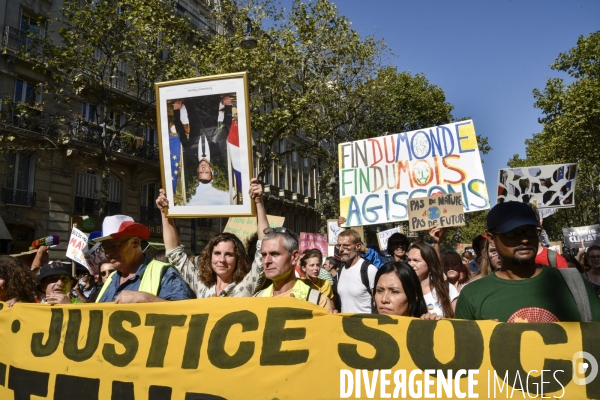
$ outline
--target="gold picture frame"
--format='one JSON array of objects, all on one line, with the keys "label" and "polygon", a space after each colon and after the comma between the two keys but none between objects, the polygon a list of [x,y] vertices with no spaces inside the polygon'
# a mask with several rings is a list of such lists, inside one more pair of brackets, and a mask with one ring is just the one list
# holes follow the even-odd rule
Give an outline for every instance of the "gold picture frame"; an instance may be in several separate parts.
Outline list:
[{"label": "gold picture frame", "polygon": [[168,217],[223,217],[255,215],[254,203],[248,193],[249,182],[253,175],[252,141],[249,109],[248,72],[241,72],[157,83],[155,87],[156,95],[156,105],[162,185],[169,201]]}]

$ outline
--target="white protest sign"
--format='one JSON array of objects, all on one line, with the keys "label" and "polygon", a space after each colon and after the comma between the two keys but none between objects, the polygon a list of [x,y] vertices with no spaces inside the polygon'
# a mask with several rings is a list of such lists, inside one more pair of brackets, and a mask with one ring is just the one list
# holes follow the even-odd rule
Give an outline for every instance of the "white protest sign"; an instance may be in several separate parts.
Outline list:
[{"label": "white protest sign", "polygon": [[489,209],[488,195],[475,131],[472,119],[440,126],[339,144],[340,215],[347,219],[344,226],[359,226],[408,220],[408,199],[432,196],[438,194],[462,193],[464,213]]},{"label": "white protest sign", "polygon": [[100,266],[106,259],[104,252],[100,249],[101,243],[96,243],[92,248],[84,252],[84,254],[87,264],[86,264],[90,272],[95,275],[98,274]]},{"label": "white protest sign", "polygon": [[388,256],[387,251],[387,246],[389,238],[392,234],[396,233],[400,233],[400,229],[401,228],[398,227],[380,232],[377,232],[377,238],[379,243],[379,247],[382,253],[383,253]]},{"label": "white protest sign", "polygon": [[87,267],[87,263],[85,257],[85,253],[87,250],[87,245],[88,239],[86,234],[76,228],[72,228],[71,234],[66,252],[67,257],[74,261],[83,265]]}]

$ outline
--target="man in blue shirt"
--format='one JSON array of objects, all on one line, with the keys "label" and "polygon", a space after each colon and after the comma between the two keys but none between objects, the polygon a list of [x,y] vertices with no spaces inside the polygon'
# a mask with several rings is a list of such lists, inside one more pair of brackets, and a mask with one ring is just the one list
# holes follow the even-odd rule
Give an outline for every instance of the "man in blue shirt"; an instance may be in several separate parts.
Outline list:
[{"label": "man in blue shirt", "polygon": [[197,297],[180,275],[171,265],[152,260],[143,253],[141,241],[149,239],[150,231],[144,225],[134,222],[132,218],[124,215],[116,215],[105,218],[102,229],[103,237],[95,240],[102,242],[102,247],[107,259],[113,266],[115,270],[106,281],[98,297],[97,302],[136,303],[189,299]]}]

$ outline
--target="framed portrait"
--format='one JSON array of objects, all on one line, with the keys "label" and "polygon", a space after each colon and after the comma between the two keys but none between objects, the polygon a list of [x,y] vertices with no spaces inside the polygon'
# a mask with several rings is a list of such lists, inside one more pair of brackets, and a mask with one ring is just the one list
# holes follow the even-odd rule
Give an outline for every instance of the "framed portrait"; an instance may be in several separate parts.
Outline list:
[{"label": "framed portrait", "polygon": [[156,99],[161,173],[163,186],[170,204],[168,217],[222,217],[255,215],[254,204],[248,193],[249,183],[253,172],[247,72],[156,83]]}]

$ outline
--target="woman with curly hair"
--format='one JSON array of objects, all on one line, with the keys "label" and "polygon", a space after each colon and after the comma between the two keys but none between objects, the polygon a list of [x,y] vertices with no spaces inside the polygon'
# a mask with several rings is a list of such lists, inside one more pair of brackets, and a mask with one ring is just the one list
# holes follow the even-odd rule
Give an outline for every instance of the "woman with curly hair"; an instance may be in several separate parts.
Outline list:
[{"label": "woman with curly hair", "polygon": [[181,274],[184,279],[196,294],[198,298],[217,297],[250,297],[254,295],[265,281],[260,252],[263,230],[269,227],[262,201],[262,187],[256,178],[250,182],[250,196],[255,202],[257,213],[258,236],[256,257],[250,267],[246,260],[246,251],[238,237],[230,233],[223,233],[218,235],[210,241],[200,256],[191,260],[184,251],[172,219],[166,217],[166,210],[168,203],[164,190],[160,190],[156,203],[162,214],[163,236],[167,258]]},{"label": "woman with curly hair", "polygon": [[26,302],[31,303],[35,302],[34,292],[37,288],[30,275],[22,264],[14,258],[9,256],[0,256],[0,301],[8,303],[9,307],[16,302]]},{"label": "woman with curly hair", "polygon": [[447,283],[444,279],[444,274],[442,265],[435,249],[427,243],[422,241],[417,241],[408,247],[408,263],[415,271],[421,283],[423,293],[428,313],[447,318],[453,318],[456,304],[456,300],[459,294],[455,287]]}]

